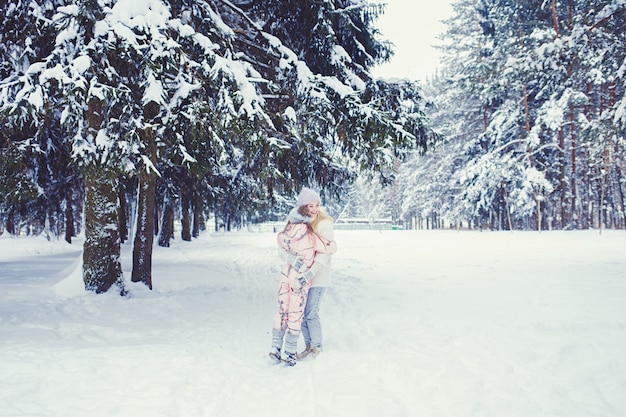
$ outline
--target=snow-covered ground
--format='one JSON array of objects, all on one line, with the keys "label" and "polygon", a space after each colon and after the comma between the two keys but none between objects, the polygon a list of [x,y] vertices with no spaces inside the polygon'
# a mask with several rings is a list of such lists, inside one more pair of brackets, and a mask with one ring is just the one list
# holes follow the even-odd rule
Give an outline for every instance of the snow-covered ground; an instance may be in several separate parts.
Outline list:
[{"label": "snow-covered ground", "polygon": [[[335,231],[339,249],[333,260],[334,285],[322,302],[325,350],[315,361],[304,361],[292,368],[267,363],[279,266],[273,233],[207,234],[193,242],[175,241],[171,248],[154,247],[154,291],[149,291],[141,284],[131,284],[131,298],[83,292],[80,274],[80,243],[48,242],[43,239],[0,236],[0,416],[83,417],[141,416],[160,417],[336,417],[464,417],[468,416],[511,417],[626,417],[626,231],[543,232],[413,231]],[[126,279],[130,278],[131,246],[123,245],[123,262]]]}]

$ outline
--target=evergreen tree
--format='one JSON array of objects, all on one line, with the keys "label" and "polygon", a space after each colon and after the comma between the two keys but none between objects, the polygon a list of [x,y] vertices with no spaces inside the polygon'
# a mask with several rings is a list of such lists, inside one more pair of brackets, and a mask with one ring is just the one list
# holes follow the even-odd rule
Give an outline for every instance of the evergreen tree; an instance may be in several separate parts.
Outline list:
[{"label": "evergreen tree", "polygon": [[[37,76],[42,67],[38,60],[50,52],[56,35],[55,29],[43,23],[52,17],[58,1],[50,1],[41,5],[35,2],[16,1],[0,6],[4,18],[0,25],[0,75],[4,93],[3,105],[10,96],[16,100],[9,106],[2,106],[0,136],[0,163],[3,175],[0,181],[0,223],[6,222],[9,233],[20,234],[25,227],[27,233],[38,234],[42,232],[52,239],[65,231],[65,238],[69,243],[75,232],[75,220],[82,210],[82,191],[81,179],[74,171],[70,164],[70,149],[63,141],[63,130],[59,122],[62,107],[57,105],[58,99],[62,92],[58,83],[52,82],[47,91],[41,88]],[[49,77],[44,73],[43,78]]]},{"label": "evergreen tree", "polygon": [[[359,171],[368,169],[386,176],[393,166],[395,154],[416,145],[425,147],[429,138],[426,133],[408,119],[402,111],[405,107],[396,101],[402,90],[406,89],[404,100],[414,100],[415,106],[421,105],[419,91],[408,83],[398,86],[381,81],[375,82],[369,73],[373,65],[386,61],[392,55],[389,44],[376,40],[378,32],[373,23],[383,10],[381,6],[354,0],[317,2],[311,1],[285,3],[280,1],[252,2],[252,14],[262,25],[263,29],[281,39],[310,69],[308,88],[295,90],[300,93],[300,99],[293,102],[289,96],[279,96],[288,100],[270,100],[270,108],[284,108],[289,110],[281,122],[294,139],[287,137],[285,146],[277,153],[277,163],[281,171],[289,170],[292,178],[299,182],[314,181],[322,187],[339,192],[340,184],[353,181]],[[424,116],[416,112],[413,116],[419,118]]]},{"label": "evergreen tree", "polygon": [[433,118],[437,127],[448,137],[450,151],[458,150],[456,158],[441,158],[442,164],[449,164],[443,177],[450,177],[450,184],[446,189],[433,192],[428,198],[434,202],[451,200],[451,204],[440,206],[450,220],[456,223],[465,219],[482,226],[497,229],[522,228],[585,228],[609,224],[623,228],[624,184],[621,165],[616,158],[624,157],[624,148],[619,144],[624,132],[618,100],[624,93],[623,75],[624,33],[616,27],[624,22],[623,4],[619,2],[584,1],[532,3],[521,3],[504,0],[484,0],[479,3],[461,0],[454,4],[455,16],[449,20],[444,53],[446,65],[440,78],[434,81],[439,109]]}]

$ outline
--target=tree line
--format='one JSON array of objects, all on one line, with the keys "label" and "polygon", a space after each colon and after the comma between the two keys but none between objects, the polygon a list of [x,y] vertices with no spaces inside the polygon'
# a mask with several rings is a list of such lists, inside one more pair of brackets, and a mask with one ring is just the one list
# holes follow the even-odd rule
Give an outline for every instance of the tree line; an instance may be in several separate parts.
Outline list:
[{"label": "tree line", "polygon": [[626,104],[624,80],[626,76],[626,4],[621,0],[582,0],[527,2],[508,0],[458,0],[453,3],[454,15],[446,21],[447,29],[441,36],[442,68],[424,88],[438,107],[432,114],[432,126],[447,139],[424,157],[412,158],[401,166],[398,180],[405,192],[401,196],[403,209],[397,221],[418,225],[426,220],[436,228],[444,218],[447,224],[497,230],[527,229],[536,230],[557,229],[626,228],[625,208],[626,200]]}]

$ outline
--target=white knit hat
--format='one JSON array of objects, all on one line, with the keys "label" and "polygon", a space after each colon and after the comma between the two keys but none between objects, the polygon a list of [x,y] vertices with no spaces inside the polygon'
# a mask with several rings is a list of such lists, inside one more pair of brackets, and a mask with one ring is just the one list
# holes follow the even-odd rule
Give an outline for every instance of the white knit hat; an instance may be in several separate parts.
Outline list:
[{"label": "white knit hat", "polygon": [[299,195],[297,199],[297,205],[298,207],[307,205],[316,202],[316,201],[321,202],[321,199],[318,193],[307,187],[303,187],[303,188]]}]

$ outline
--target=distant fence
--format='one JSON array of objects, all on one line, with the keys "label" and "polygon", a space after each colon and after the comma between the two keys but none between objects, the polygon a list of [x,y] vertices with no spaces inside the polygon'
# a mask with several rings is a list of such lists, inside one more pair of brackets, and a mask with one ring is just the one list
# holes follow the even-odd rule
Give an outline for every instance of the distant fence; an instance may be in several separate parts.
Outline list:
[{"label": "distant fence", "polygon": [[253,223],[248,224],[247,229],[248,231],[258,233],[268,233],[266,232],[274,233],[282,231],[285,226],[286,222],[266,222],[268,223],[252,224]]},{"label": "distant fence", "polygon": [[[394,225],[386,223],[334,223],[334,230],[404,230],[404,227],[400,225]],[[249,224],[246,228],[249,232],[258,233],[276,233],[284,229],[286,222],[267,222],[269,223]]]},{"label": "distant fence", "polygon": [[372,220],[364,218],[344,218],[342,217],[336,222],[334,226],[336,230],[402,230],[405,228],[400,225],[394,225],[391,218],[380,218]]},{"label": "distant fence", "polygon": [[402,229],[402,226],[397,226],[385,223],[337,223],[333,226],[335,230],[398,230]]}]

